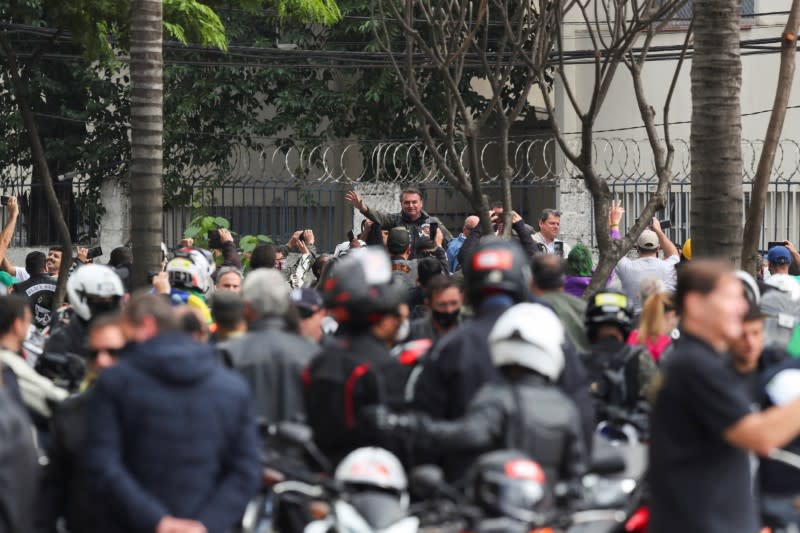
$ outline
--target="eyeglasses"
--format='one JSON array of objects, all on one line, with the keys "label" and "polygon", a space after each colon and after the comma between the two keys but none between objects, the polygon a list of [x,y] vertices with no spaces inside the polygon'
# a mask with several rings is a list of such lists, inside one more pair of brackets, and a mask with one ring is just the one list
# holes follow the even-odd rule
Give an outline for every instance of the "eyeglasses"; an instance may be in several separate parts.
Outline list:
[{"label": "eyeglasses", "polygon": [[299,315],[302,319],[306,319],[311,317],[320,310],[318,309],[310,309],[298,307],[297,309]]},{"label": "eyeglasses", "polygon": [[119,353],[121,352],[122,348],[104,348],[102,349],[90,349],[89,354],[90,358],[95,359],[97,358],[99,354],[103,353],[107,353],[109,355],[113,357],[118,357]]}]

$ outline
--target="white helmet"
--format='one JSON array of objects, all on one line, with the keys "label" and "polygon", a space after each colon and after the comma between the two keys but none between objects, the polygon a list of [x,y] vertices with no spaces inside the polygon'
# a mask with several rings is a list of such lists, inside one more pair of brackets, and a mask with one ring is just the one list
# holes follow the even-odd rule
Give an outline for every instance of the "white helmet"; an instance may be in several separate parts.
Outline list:
[{"label": "white helmet", "polygon": [[78,316],[84,320],[88,321],[97,314],[119,308],[121,299],[125,292],[123,284],[118,275],[108,266],[96,264],[87,264],[78,269],[71,274],[67,282],[67,292],[68,300]]},{"label": "white helmet", "polygon": [[497,320],[488,338],[493,364],[497,367],[517,365],[533,370],[553,381],[557,380],[564,367],[564,358],[562,346],[565,338],[563,326],[555,313],[545,306],[535,303],[521,303],[510,308]]},{"label": "white helmet", "polygon": [[769,398],[774,405],[785,405],[795,400],[800,397],[800,369],[796,368],[786,368],[776,373],[769,381],[766,386],[766,391]]},{"label": "white helmet", "polygon": [[198,290],[205,294],[209,294],[213,286],[213,275],[216,269],[216,265],[211,254],[206,250],[194,248],[184,248],[177,251],[174,257],[167,263],[166,270],[169,276],[170,284],[174,286]]},{"label": "white helmet", "polygon": [[794,278],[787,274],[773,274],[769,279],[764,282],[768,285],[771,286],[780,291],[788,294],[792,301],[796,301],[800,300],[800,285]]},{"label": "white helmet", "polygon": [[336,480],[344,483],[373,486],[382,489],[395,491],[399,493],[405,492],[408,486],[406,474],[398,458],[390,452],[384,449],[376,447],[362,447],[348,454],[337,467],[334,476]]},{"label": "white helmet", "polygon": [[736,273],[737,278],[741,281],[744,287],[747,299],[757,306],[760,302],[761,293],[758,285],[755,279],[747,272],[743,270],[737,270]]}]

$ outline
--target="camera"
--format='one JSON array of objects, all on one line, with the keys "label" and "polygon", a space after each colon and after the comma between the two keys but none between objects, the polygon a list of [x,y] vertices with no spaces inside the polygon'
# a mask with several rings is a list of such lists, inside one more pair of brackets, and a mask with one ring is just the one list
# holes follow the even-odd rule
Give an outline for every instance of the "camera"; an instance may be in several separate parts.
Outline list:
[{"label": "camera", "polygon": [[220,233],[218,229],[208,232],[208,245],[209,249],[222,249],[222,244],[220,236]]},{"label": "camera", "polygon": [[298,230],[300,233],[298,240],[302,242],[305,242],[305,231],[307,230]]},{"label": "camera", "polygon": [[670,220],[668,218],[667,220],[659,221],[662,230],[666,230],[671,228],[672,226],[672,224]]},{"label": "camera", "polygon": [[4,195],[2,196],[0,196],[0,205],[4,206],[8,205],[8,201],[9,203],[10,196]]},{"label": "camera", "polygon": [[93,259],[99,257],[103,255],[103,251],[101,247],[97,246],[88,250],[87,254],[87,258],[89,259]]}]

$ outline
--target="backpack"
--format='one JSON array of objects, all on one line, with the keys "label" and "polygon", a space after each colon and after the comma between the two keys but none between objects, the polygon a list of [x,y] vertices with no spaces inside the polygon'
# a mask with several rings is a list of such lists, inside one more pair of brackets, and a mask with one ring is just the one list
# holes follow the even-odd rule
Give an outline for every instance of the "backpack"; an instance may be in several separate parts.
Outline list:
[{"label": "backpack", "polygon": [[645,349],[640,346],[624,345],[614,353],[598,351],[582,354],[583,361],[589,375],[590,393],[595,400],[599,413],[603,413],[606,407],[630,408],[635,407],[638,401],[640,388],[639,377],[639,358]]},{"label": "backpack", "polygon": [[302,373],[307,421],[314,433],[315,442],[323,452],[335,461],[356,448],[367,445],[391,448],[385,437],[365,429],[358,419],[360,409],[370,405],[385,404],[396,409],[402,406],[402,388],[411,369],[393,359],[383,360],[376,362],[351,352],[345,346],[337,345],[326,349],[315,357]]}]

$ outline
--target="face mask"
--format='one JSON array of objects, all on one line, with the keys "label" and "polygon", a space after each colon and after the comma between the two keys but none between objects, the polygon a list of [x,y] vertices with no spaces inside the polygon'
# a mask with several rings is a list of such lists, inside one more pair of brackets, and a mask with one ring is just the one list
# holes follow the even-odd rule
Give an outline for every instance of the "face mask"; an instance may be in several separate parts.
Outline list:
[{"label": "face mask", "polygon": [[435,322],[444,329],[448,329],[456,325],[458,321],[460,314],[460,309],[453,312],[441,312],[432,310],[432,317]]},{"label": "face mask", "polygon": [[410,322],[407,318],[400,323],[399,327],[395,336],[395,342],[401,342],[407,338],[410,333]]}]

